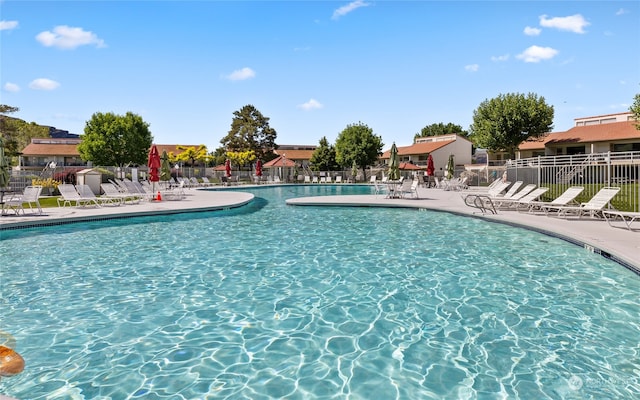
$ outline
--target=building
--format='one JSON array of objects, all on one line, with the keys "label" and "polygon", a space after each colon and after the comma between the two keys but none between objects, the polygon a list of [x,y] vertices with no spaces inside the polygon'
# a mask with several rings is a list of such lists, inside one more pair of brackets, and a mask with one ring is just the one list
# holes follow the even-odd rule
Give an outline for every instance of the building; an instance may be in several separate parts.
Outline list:
[{"label": "building", "polygon": [[579,118],[575,118],[575,126],[564,132],[555,132],[549,133],[543,137],[521,143],[518,149],[517,158],[521,159],[542,156],[568,155],[598,153],[640,151],[640,131],[636,127],[638,123],[631,112],[621,113]]},{"label": "building", "polygon": [[[398,154],[401,162],[413,164],[425,169],[429,153],[432,156],[436,172],[444,170],[450,155],[453,155],[456,165],[470,164],[472,160],[472,143],[467,139],[461,136],[454,134],[435,136],[417,138],[413,144],[409,146],[398,146]],[[386,150],[380,158],[384,165],[388,167],[390,155],[390,150]]]},{"label": "building", "polygon": [[82,160],[77,149],[77,145],[82,141],[79,137],[70,137],[56,138],[50,137],[48,138],[35,138],[31,139],[31,143],[24,148],[19,158],[19,162],[18,169],[29,170],[42,170],[53,163],[59,167],[67,166],[82,167],[87,166],[87,163]]}]

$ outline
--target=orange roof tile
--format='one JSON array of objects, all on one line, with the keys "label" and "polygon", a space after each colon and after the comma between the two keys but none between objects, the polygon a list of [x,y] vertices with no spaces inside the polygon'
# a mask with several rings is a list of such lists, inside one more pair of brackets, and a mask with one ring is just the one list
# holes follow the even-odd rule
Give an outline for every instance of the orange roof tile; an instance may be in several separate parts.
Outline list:
[{"label": "orange roof tile", "polygon": [[77,144],[62,144],[40,143],[31,143],[25,147],[22,152],[23,156],[79,156],[79,153],[77,149]]},{"label": "orange roof tile", "polygon": [[414,164],[406,162],[401,162],[399,165],[399,169],[402,170],[418,170],[422,169],[422,168]]},{"label": "orange roof tile", "polygon": [[278,156],[278,157],[270,161],[263,164],[263,168],[282,167],[293,167],[297,164],[292,160],[288,157],[288,153],[287,156],[283,158],[282,156]]},{"label": "orange roof tile", "polygon": [[[424,154],[430,153],[455,141],[456,140],[450,140],[448,141],[427,142],[421,143],[415,143],[409,146],[403,146],[397,147],[399,156],[405,155]],[[382,159],[386,159],[390,158],[390,150],[386,150],[381,157]]]},{"label": "orange roof tile", "polygon": [[310,160],[314,150],[309,150],[289,149],[282,150],[274,150],[274,153],[280,156],[280,155],[285,154],[287,159],[300,160]]},{"label": "orange roof tile", "polygon": [[594,125],[580,126],[571,128],[565,132],[552,133],[548,137],[546,144],[577,143],[597,142],[617,140],[640,139],[640,131],[636,127],[637,121],[626,121],[622,122],[617,122]]}]

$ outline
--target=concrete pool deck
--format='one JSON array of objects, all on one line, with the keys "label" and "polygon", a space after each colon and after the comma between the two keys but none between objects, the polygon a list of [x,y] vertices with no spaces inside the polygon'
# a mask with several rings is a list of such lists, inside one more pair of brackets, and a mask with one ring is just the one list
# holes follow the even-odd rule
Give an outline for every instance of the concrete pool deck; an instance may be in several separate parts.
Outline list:
[{"label": "concrete pool deck", "polygon": [[[435,189],[419,188],[419,199],[388,199],[381,195],[357,195],[304,197],[287,200],[287,204],[301,206],[337,206],[396,207],[424,209],[448,212],[526,228],[563,239],[609,258],[640,274],[640,230],[629,231],[621,221],[616,227],[610,227],[605,220],[584,217],[579,219],[574,217],[566,218],[549,217],[514,211],[500,211],[495,215],[477,213],[477,209],[466,206],[460,192]],[[43,209],[43,215],[31,214],[27,208],[27,214],[16,216],[10,211],[10,215],[0,217],[0,239],[4,230],[104,219],[222,210],[242,206],[252,201],[255,195],[241,191],[243,187],[248,189],[254,186],[243,186],[229,191],[188,189],[184,199],[176,201],[143,201],[137,204],[119,206],[48,208]]]}]

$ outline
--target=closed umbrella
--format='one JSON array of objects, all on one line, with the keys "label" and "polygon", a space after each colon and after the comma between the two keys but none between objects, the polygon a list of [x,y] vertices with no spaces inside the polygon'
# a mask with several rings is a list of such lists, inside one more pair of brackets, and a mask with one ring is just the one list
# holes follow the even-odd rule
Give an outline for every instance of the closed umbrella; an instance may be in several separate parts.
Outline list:
[{"label": "closed umbrella", "polygon": [[435,168],[433,158],[431,154],[429,154],[428,157],[427,164],[427,168],[426,173],[427,171],[427,176],[434,176],[435,170]]},{"label": "closed umbrella", "polygon": [[231,164],[229,159],[228,158],[225,162],[225,173],[227,178],[231,177]]},{"label": "closed umbrella", "polygon": [[454,174],[455,165],[454,162],[454,157],[452,153],[449,157],[446,167],[447,175],[447,179],[452,179]]},{"label": "closed umbrella", "polygon": [[390,158],[388,174],[388,179],[392,181],[398,180],[400,179],[399,160],[398,151],[395,142],[392,145],[390,152]]},{"label": "closed umbrella", "polygon": [[255,168],[255,172],[257,177],[258,177],[258,182],[259,182],[263,173],[262,172],[262,162],[261,160],[257,160]]},{"label": "closed umbrella", "polygon": [[168,155],[165,149],[163,152],[161,158],[161,163],[160,180],[165,181],[169,181],[171,178],[171,167]]},{"label": "closed umbrella", "polygon": [[149,153],[148,159],[149,177],[149,181],[152,182],[154,193],[156,189],[155,186],[160,179],[159,172],[160,174],[161,163],[160,156],[156,145],[153,145]]}]

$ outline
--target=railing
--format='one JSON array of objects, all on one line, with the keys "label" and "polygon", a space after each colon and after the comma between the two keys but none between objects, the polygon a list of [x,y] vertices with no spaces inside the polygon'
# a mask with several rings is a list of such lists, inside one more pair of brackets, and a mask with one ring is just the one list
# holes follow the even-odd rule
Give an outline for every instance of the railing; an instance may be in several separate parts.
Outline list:
[{"label": "railing", "polygon": [[541,186],[550,188],[542,200],[550,200],[556,197],[570,186],[583,186],[585,189],[578,201],[585,201],[589,199],[601,188],[607,186],[621,187],[620,191],[611,204],[617,209],[628,211],[640,211],[640,152],[609,152],[600,153],[560,156],[542,156],[533,158],[514,160],[506,164],[507,179],[511,181],[522,181],[526,184],[532,183]]}]

